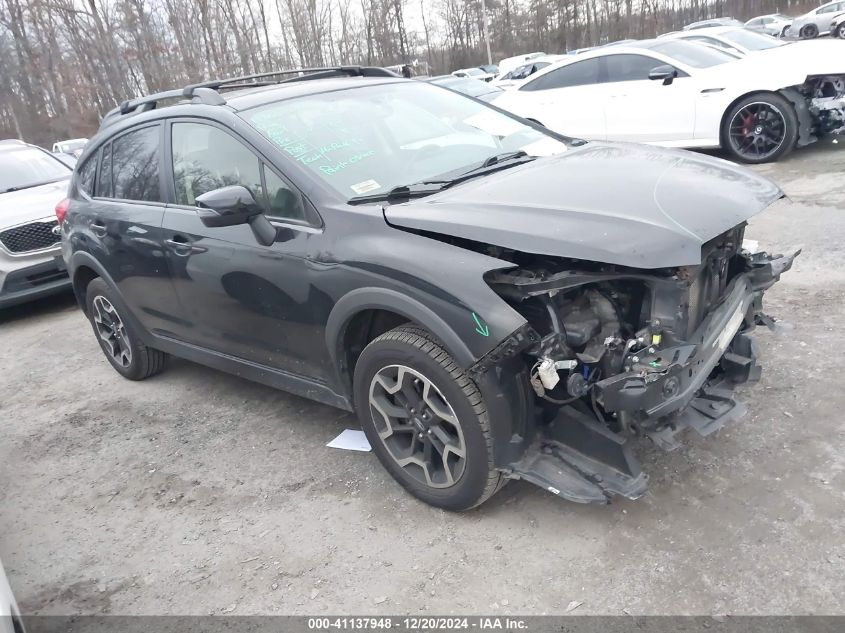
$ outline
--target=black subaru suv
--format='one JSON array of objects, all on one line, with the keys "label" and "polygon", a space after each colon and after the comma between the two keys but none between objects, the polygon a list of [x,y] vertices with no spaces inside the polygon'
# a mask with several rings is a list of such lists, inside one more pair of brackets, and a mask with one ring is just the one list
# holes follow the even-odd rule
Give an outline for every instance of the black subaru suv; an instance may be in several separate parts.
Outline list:
[{"label": "black subaru suv", "polygon": [[455,511],[481,504],[509,479],[525,479],[573,502],[607,502],[614,494],[634,499],[645,493],[647,480],[631,451],[632,439],[642,435],[669,449],[688,426],[705,436],[743,413],[732,387],[760,375],[750,330],[763,319],[761,297],[796,256],[772,256],[743,249],[745,221],[784,195],[774,184],[730,163],[696,154],[627,144],[587,143],[562,137],[487,104],[428,83],[398,78],[380,68],[342,67],[214,81],[130,101],[108,114],[78,163],[67,201],[59,206],[63,251],[77,297],[110,364],[124,377],[140,381],[162,370],[169,353],[357,413],[376,455],[397,481],[422,501]]}]

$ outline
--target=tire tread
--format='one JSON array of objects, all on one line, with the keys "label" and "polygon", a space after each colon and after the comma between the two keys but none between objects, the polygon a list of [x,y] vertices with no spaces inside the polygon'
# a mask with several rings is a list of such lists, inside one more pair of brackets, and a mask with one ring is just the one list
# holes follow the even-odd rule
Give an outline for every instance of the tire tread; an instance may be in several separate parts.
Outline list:
[{"label": "tire tread", "polygon": [[485,404],[476,384],[457,364],[449,353],[442,347],[442,343],[426,329],[415,325],[403,325],[382,334],[374,339],[371,343],[379,341],[393,341],[403,343],[416,348],[427,355],[444,369],[460,388],[470,404],[477,418],[486,443],[488,462],[487,467],[488,471],[487,482],[481,494],[467,509],[476,507],[488,499],[501,488],[505,480],[501,472],[495,469],[493,462],[493,438]]}]

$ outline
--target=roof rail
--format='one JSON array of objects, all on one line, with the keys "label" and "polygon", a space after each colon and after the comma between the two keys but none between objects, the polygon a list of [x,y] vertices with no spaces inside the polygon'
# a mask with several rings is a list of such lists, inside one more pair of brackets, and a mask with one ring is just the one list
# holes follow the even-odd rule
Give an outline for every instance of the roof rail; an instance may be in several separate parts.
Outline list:
[{"label": "roof rail", "polygon": [[[208,81],[190,85],[185,88],[185,92],[199,88],[209,88],[215,90],[222,88],[262,86],[272,84],[340,76],[383,77],[400,77],[400,75],[381,67],[356,66],[342,66],[303,68],[288,70],[282,70]],[[284,75],[293,75],[293,77],[271,81],[249,81],[268,79]]]},{"label": "roof rail", "polygon": [[[219,93],[222,88],[237,89],[340,76],[381,77],[400,77],[400,75],[381,67],[358,66],[334,66],[275,71],[207,81],[189,85],[183,88],[165,91],[125,101],[107,113],[101,120],[101,128],[124,115],[152,110],[158,107],[160,102],[173,99],[182,99],[209,105],[221,105],[227,103]],[[287,75],[294,76],[275,79]]]}]

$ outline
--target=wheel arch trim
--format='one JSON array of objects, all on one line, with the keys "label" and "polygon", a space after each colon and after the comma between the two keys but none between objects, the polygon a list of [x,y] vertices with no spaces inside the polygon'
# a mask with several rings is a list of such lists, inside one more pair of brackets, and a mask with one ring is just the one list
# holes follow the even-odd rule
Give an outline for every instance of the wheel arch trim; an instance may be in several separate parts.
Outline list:
[{"label": "wheel arch trim", "polygon": [[468,368],[477,360],[466,344],[444,319],[420,301],[398,291],[386,288],[370,287],[362,287],[351,291],[338,300],[331,312],[328,319],[325,332],[326,345],[339,378],[342,379],[341,354],[346,329],[354,316],[365,310],[385,310],[399,314],[418,325],[427,329],[440,340],[445,348],[462,368]]},{"label": "wheel arch trim", "polygon": [[[83,266],[92,269],[114,292],[114,299],[122,317],[131,324],[145,345],[151,345],[152,339],[129,308],[111,275],[106,270],[104,266],[92,255],[85,251],[77,251],[72,254],[68,263],[68,272],[72,282],[75,280],[77,271]],[[74,291],[83,313],[87,312],[84,298],[74,284]]]}]

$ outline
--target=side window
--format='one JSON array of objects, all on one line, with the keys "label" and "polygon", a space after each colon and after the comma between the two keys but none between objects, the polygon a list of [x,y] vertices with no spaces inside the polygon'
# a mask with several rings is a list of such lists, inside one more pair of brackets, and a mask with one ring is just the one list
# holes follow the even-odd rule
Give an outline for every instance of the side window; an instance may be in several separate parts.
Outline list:
[{"label": "side window", "polygon": [[119,137],[112,141],[112,169],[113,197],[118,199],[157,202],[161,202],[159,164],[160,127],[157,125],[132,131]]},{"label": "side window", "polygon": [[244,145],[229,134],[213,126],[196,123],[177,123],[172,124],[172,156],[176,202],[183,205],[194,205],[197,196],[218,188],[231,185],[241,185],[250,190],[259,202],[262,197],[260,163],[258,157]]},{"label": "side window", "polygon": [[521,90],[532,91],[571,87],[599,83],[599,60],[595,58],[570,64],[552,71],[529,82],[520,88]]},{"label": "side window", "polygon": [[752,20],[750,20],[747,24],[747,26],[750,27],[759,26],[765,23],[765,19],[763,18],[756,18]]},{"label": "side window", "polygon": [[643,80],[648,80],[650,71],[656,67],[662,65],[661,62],[645,55],[623,54],[617,55],[608,55],[605,59],[606,62],[607,82],[619,82]]},{"label": "side window", "polygon": [[102,157],[100,163],[100,168],[95,191],[95,196],[108,198],[112,197],[113,188],[112,187],[112,143],[108,143],[102,150]]},{"label": "side window", "polygon": [[94,186],[97,164],[98,152],[86,160],[86,162],[77,170],[77,188],[89,197],[93,196],[94,190]]},{"label": "side window", "polygon": [[266,185],[266,203],[267,215],[272,218],[276,218],[303,221],[307,220],[302,198],[298,193],[293,190],[279,177],[271,170],[263,165],[264,176]]}]

